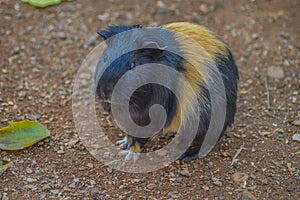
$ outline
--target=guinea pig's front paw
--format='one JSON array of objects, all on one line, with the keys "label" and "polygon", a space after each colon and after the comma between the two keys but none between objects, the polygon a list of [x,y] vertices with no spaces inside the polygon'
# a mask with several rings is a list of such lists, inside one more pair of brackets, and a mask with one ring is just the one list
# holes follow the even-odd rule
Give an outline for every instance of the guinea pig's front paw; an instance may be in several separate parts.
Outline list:
[{"label": "guinea pig's front paw", "polygon": [[120,146],[119,147],[122,149],[126,149],[129,145],[130,147],[130,143],[127,136],[126,136],[122,139],[117,141],[116,144]]},{"label": "guinea pig's front paw", "polygon": [[127,161],[131,160],[135,161],[139,158],[141,150],[140,145],[138,142],[135,142],[135,144],[129,147],[125,150],[120,151],[121,154],[124,155],[125,155],[125,160]]}]

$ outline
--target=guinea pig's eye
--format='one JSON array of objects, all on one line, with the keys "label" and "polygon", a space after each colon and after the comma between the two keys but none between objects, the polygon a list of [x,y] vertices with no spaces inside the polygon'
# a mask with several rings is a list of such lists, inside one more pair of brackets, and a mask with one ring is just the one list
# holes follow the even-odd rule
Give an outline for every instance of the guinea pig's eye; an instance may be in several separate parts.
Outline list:
[{"label": "guinea pig's eye", "polygon": [[136,65],[135,61],[134,61],[130,63],[130,69],[132,69],[136,67]]}]

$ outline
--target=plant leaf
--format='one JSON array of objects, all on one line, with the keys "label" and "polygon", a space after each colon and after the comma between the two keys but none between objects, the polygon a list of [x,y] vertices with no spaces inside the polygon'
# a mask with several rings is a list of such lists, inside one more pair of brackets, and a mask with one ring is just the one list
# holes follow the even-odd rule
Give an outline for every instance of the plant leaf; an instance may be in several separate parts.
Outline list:
[{"label": "plant leaf", "polygon": [[49,131],[46,127],[39,123],[34,121],[26,120],[25,120],[17,122],[13,122],[8,126],[1,129],[0,130],[0,149],[7,150],[19,150],[31,146],[36,143],[44,139],[45,138],[50,136],[50,132]]},{"label": "plant leaf", "polygon": [[48,6],[55,5],[61,3],[61,0],[22,0],[22,2],[29,3],[29,4],[34,6],[43,8]]}]

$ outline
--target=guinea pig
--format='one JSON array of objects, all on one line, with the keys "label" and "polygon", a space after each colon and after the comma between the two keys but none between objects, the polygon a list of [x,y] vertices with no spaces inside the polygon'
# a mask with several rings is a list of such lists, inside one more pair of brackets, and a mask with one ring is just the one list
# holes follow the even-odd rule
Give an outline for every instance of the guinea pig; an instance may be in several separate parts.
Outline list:
[{"label": "guinea pig", "polygon": [[[216,82],[213,74],[207,73],[213,64],[219,72],[224,85],[226,100],[223,107],[226,111],[224,125],[222,124],[220,136],[218,139],[223,135],[227,127],[233,124],[236,111],[236,105],[239,75],[238,70],[231,52],[226,44],[222,40],[209,30],[202,26],[186,22],[179,22],[177,23],[172,23],[153,28],[144,28],[139,25],[130,26],[126,25],[111,26],[106,30],[99,30],[98,34],[106,41],[120,33],[127,31],[140,29],[151,30],[162,30],[162,33],[169,33],[168,37],[161,34],[160,41],[153,41],[153,34],[149,34],[133,35],[134,39],[118,38],[119,41],[114,41],[108,42],[96,69],[96,87],[95,91],[100,100],[104,109],[110,111],[110,101],[114,88],[121,77],[128,72],[138,69],[140,65],[152,63],[162,64],[172,68],[184,76],[191,86],[196,95],[196,101],[200,104],[199,121],[196,135],[188,149],[179,157],[179,160],[186,162],[196,159],[207,133],[212,115],[211,106],[211,99],[208,84],[209,81]],[[156,84],[147,84],[138,88],[131,96],[129,104],[130,116],[135,123],[140,126],[145,126],[150,123],[149,108],[155,104],[159,104],[164,107],[167,115],[166,121],[163,128],[163,133],[176,132],[180,126],[181,118],[185,118],[193,108],[195,106],[188,97],[190,92],[185,89],[180,89],[179,94],[183,99],[183,105],[180,105],[174,93],[164,86]],[[149,138],[137,137],[127,135],[124,139],[117,142],[121,148],[125,149],[126,159],[137,159],[137,156],[142,150]],[[129,47],[138,44],[140,48],[123,54],[111,62],[111,63],[100,76],[99,73],[103,68],[103,63],[117,52],[122,50],[117,45],[123,40]],[[206,53],[199,55],[192,44],[176,36],[181,33],[194,41],[204,49]],[[178,55],[166,49],[168,45],[178,49],[184,56]],[[188,57],[196,62],[193,66],[186,61],[184,57]],[[178,80],[166,77],[180,88],[183,84],[177,84]],[[134,77],[126,83],[129,86],[137,80]]]}]

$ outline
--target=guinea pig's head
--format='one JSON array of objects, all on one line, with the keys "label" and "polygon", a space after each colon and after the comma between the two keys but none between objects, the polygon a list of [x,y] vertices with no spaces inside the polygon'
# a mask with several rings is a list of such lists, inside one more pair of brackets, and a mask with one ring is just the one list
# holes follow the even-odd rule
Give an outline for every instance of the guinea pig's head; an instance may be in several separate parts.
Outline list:
[{"label": "guinea pig's head", "polygon": [[[106,30],[101,30],[97,33],[106,40],[107,47],[102,54],[96,70],[96,95],[100,98],[102,106],[105,110],[110,111],[110,104],[113,91],[117,83],[126,72],[127,77],[123,82],[123,88],[134,86],[137,80],[144,79],[142,77],[154,75],[148,71],[143,71],[143,73],[132,73],[138,71],[143,64],[163,64],[174,68],[178,71],[183,70],[181,58],[165,50],[166,47],[154,40],[148,38],[140,32],[134,32],[137,29],[142,27],[138,25],[134,26],[113,26]],[[141,116],[141,112],[147,111],[154,104],[160,104],[165,107],[167,112],[174,106],[174,102],[176,99],[171,91],[163,86],[156,84],[145,84],[135,90],[131,97],[129,102],[131,113]],[[133,32],[128,34],[128,38],[121,38],[117,36],[118,33],[131,31],[132,29]],[[135,50],[120,53],[124,47],[123,43],[130,48]],[[120,56],[115,57],[119,52]],[[171,77],[166,77],[167,79]]]}]

